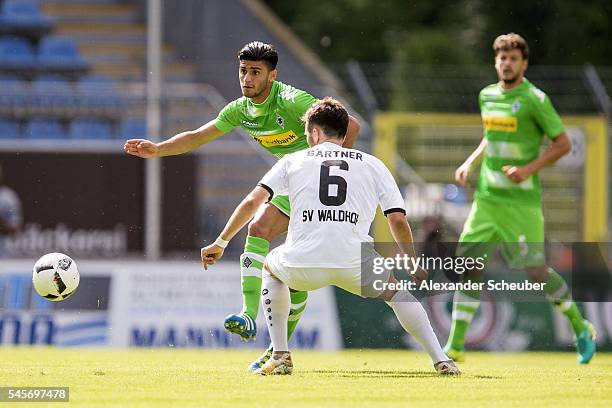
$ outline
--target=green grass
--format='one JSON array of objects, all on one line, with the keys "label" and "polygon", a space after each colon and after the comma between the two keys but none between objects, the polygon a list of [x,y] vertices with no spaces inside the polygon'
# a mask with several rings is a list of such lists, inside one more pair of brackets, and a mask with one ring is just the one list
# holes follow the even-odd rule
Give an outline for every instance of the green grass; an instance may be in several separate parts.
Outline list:
[{"label": "green grass", "polygon": [[459,366],[465,374],[458,378],[441,378],[436,376],[426,354],[406,351],[371,350],[331,353],[294,351],[294,375],[281,377],[259,377],[245,371],[247,364],[259,354],[254,351],[219,351],[160,349],[119,350],[35,348],[0,348],[0,386],[70,386],[70,403],[18,403],[15,407],[33,406],[108,407],[346,407],[469,406],[612,406],[612,354],[599,353],[588,367],[575,364],[575,355],[570,353],[469,353],[467,362]]}]

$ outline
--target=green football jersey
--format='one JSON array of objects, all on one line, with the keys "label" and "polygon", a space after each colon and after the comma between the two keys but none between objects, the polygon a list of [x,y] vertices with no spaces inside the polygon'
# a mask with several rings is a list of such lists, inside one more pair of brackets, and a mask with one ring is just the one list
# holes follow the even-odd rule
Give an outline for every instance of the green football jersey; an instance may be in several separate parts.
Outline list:
[{"label": "green football jersey", "polygon": [[484,137],[488,140],[475,195],[476,199],[487,199],[506,203],[513,202],[519,204],[540,206],[540,189],[538,174],[532,174],[529,178],[518,184],[513,183],[501,169],[506,165],[523,166],[538,158],[544,134],[552,140],[564,131],[564,127],[548,96],[524,78],[523,84],[507,91],[498,83],[487,86],[479,93],[479,104],[483,123]]},{"label": "green football jersey", "polygon": [[223,132],[228,132],[237,127],[241,127],[260,145],[278,158],[288,154],[308,148],[302,117],[310,107],[318,100],[308,93],[278,81],[274,81],[269,95],[263,103],[257,104],[244,96],[228,104],[218,115],[216,119],[216,127]]}]

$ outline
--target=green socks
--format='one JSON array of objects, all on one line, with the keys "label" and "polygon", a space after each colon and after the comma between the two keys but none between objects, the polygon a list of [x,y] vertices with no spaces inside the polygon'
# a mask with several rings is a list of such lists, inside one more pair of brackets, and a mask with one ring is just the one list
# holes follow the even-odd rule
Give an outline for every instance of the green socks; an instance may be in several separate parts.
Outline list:
[{"label": "green socks", "polygon": [[305,310],[308,292],[304,291],[291,291],[290,294],[291,303],[290,308],[290,313],[288,319],[288,334],[288,339],[290,339],[301,317],[302,312]]},{"label": "green socks", "polygon": [[[451,329],[446,349],[463,350],[464,348],[465,337],[470,324],[479,306],[479,293],[474,291],[467,292],[455,291],[453,302],[452,322]],[[549,275],[545,287],[546,298],[560,311],[567,317],[576,335],[586,328],[585,322],[576,304],[571,300],[570,291],[564,279],[555,271],[549,267]]]},{"label": "green socks", "polygon": [[246,240],[244,253],[240,256],[241,278],[241,282],[243,297],[243,308],[242,312],[246,313],[255,320],[258,314],[260,301],[260,296],[262,281],[262,271],[265,259],[269,251],[270,244],[267,240],[249,235]]},{"label": "green socks", "polygon": [[551,268],[548,268],[549,276],[546,282],[545,291],[547,298],[553,305],[567,317],[572,327],[575,334],[578,335],[586,326],[583,318],[575,303],[571,300],[570,291],[564,279],[555,271]]},{"label": "green socks", "polygon": [[453,300],[452,323],[448,341],[445,349],[464,350],[465,337],[470,324],[480,304],[480,293],[477,291],[462,292],[464,291],[455,291]]},{"label": "green socks", "polygon": [[[241,274],[241,281],[243,297],[243,308],[242,312],[247,314],[255,320],[257,317],[259,309],[262,280],[262,271],[265,259],[269,251],[270,244],[267,240],[249,235],[246,240],[244,253],[240,256]],[[291,301],[290,312],[288,319],[288,339],[292,335],[301,317],[302,312],[305,310],[308,293],[301,291],[291,291],[290,294]]]}]

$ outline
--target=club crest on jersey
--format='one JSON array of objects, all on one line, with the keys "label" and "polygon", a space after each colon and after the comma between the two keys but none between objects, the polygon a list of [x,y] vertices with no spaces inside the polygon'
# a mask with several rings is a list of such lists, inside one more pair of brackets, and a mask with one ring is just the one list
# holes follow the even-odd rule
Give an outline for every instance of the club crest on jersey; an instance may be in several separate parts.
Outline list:
[{"label": "club crest on jersey", "polygon": [[512,110],[513,114],[516,114],[520,108],[521,106],[520,102],[517,98],[513,104],[512,106]]},{"label": "club crest on jersey", "polygon": [[276,123],[282,128],[284,128],[285,124],[285,121],[283,117],[281,117],[277,112],[276,117]]}]

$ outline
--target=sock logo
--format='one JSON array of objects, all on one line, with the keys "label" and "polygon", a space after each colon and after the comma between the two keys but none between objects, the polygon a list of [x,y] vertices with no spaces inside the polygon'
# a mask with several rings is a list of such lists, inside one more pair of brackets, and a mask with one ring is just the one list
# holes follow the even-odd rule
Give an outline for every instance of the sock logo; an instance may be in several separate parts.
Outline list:
[{"label": "sock logo", "polygon": [[245,257],[243,261],[243,266],[247,268],[251,266],[249,265],[252,265],[252,262],[249,257]]}]

